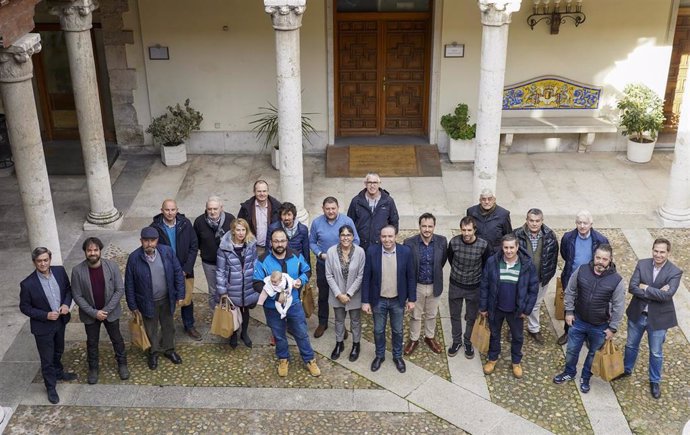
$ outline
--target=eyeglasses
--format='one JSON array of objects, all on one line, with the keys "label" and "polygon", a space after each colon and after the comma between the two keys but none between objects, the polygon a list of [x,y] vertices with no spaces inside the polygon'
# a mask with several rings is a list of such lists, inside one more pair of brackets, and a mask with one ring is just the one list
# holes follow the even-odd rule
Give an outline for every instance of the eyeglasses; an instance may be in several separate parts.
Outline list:
[{"label": "eyeglasses", "polygon": [[380,181],[366,181],[365,184],[370,185],[375,185],[380,184]]},{"label": "eyeglasses", "polygon": [[354,236],[351,234],[340,234],[340,237],[343,238],[351,238]]}]

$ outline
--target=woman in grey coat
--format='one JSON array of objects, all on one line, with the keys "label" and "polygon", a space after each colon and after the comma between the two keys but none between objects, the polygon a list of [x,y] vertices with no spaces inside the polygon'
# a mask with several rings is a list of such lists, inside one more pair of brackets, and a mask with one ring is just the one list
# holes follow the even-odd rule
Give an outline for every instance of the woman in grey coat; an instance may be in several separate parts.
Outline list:
[{"label": "woman in grey coat", "polygon": [[328,249],[325,263],[326,277],[330,289],[329,304],[334,308],[335,320],[336,344],[330,359],[337,360],[344,349],[344,337],[345,329],[344,324],[346,313],[350,314],[350,325],[353,337],[353,346],[348,360],[353,361],[358,360],[360,349],[361,325],[361,289],[365,260],[365,253],[363,249],[353,243],[354,239],[354,229],[349,225],[343,225],[339,230],[339,243]]}]

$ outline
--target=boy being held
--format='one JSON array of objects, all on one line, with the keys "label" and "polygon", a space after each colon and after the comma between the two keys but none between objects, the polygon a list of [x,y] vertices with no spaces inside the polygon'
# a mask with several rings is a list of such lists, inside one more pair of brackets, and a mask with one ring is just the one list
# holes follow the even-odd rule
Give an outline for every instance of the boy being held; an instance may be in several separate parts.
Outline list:
[{"label": "boy being held", "polygon": [[268,297],[273,297],[279,295],[276,301],[276,309],[281,316],[281,319],[285,318],[288,310],[292,303],[292,290],[294,281],[288,274],[277,271],[273,271],[270,275],[264,278],[264,286],[258,301],[258,305],[263,305],[265,301]]}]

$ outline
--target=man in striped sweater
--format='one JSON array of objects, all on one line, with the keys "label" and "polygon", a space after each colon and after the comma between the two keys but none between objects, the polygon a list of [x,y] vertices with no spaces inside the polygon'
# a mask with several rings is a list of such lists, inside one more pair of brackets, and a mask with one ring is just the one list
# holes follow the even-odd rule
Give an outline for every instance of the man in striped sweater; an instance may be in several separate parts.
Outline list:
[{"label": "man in striped sweater", "polygon": [[501,350],[501,330],[504,320],[508,323],[511,334],[511,355],[513,375],[518,379],[522,377],[523,371],[521,366],[523,337],[523,320],[529,316],[535,305],[539,288],[538,274],[530,258],[524,251],[520,250],[516,236],[512,233],[503,236],[501,244],[502,251],[491,256],[487,261],[482,274],[480,289],[479,313],[483,316],[488,317],[491,330],[491,335],[487,362],[483,369],[486,375],[492,375]]}]

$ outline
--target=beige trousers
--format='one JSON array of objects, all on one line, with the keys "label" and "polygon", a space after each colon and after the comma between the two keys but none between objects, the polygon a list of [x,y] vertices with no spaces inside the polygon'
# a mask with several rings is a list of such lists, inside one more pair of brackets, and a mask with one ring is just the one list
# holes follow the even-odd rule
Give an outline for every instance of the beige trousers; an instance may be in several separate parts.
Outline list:
[{"label": "beige trousers", "polygon": [[417,300],[411,316],[410,327],[410,338],[413,342],[419,340],[421,332],[422,318],[424,316],[424,321],[425,337],[434,338],[435,334],[436,317],[440,300],[440,297],[434,297],[433,292],[433,284],[418,284],[416,289],[417,293]]}]

